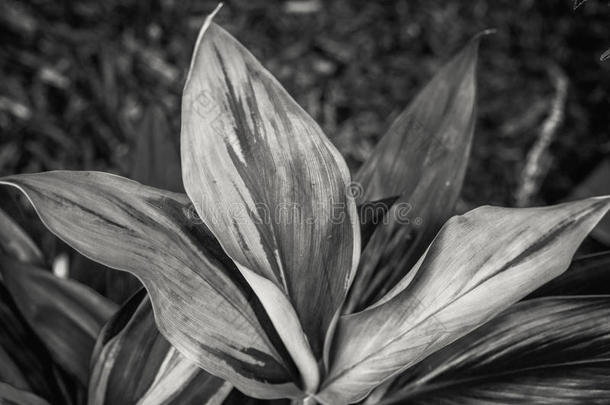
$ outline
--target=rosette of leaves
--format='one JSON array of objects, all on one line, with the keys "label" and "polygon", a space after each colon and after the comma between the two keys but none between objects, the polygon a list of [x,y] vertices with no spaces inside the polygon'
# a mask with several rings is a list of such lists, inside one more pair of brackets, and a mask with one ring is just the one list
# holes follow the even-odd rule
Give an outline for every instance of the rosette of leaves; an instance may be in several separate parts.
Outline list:
[{"label": "rosette of leaves", "polygon": [[[0,181],[24,192],[45,225],[66,243],[95,262],[136,275],[147,291],[133,297],[98,335],[88,379],[88,403],[186,403],[222,403],[232,386],[249,397],[269,400],[286,398],[296,402],[329,404],[401,402],[406,398],[424,403],[480,401],[502,403],[515,398],[532,403],[585,402],[607,398],[608,300],[607,296],[521,300],[567,270],[578,245],[610,208],[610,197],[599,197],[546,207],[516,209],[486,206],[451,217],[465,172],[475,123],[477,36],[437,74],[393,124],[355,177],[363,192],[353,196],[352,178],[342,157],[321,130],[259,62],[209,16],[199,34],[183,94],[181,140],[182,177],[186,194],[167,191],[101,172],[59,171],[6,177]],[[108,386],[122,387],[111,395]]]}]

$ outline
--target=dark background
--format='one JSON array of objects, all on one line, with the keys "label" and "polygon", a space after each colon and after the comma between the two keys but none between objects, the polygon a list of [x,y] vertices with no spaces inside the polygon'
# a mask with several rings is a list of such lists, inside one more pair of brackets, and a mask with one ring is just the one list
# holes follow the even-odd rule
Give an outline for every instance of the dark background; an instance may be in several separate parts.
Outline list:
[{"label": "dark background", "polygon": [[[536,140],[555,93],[550,68],[558,66],[570,82],[563,124],[558,129],[544,162],[550,167],[540,189],[532,196],[532,203],[552,203],[567,197],[577,184],[610,153],[610,134],[608,130],[610,63],[599,58],[610,46],[610,2],[590,0],[574,10],[573,0],[553,1],[327,1],[280,1],[242,0],[226,2],[216,20],[250,49],[326,131],[354,169],[365,158],[390,121],[436,71],[478,31],[496,27],[497,33],[483,39],[480,53],[478,121],[463,197],[471,205],[486,203],[513,205],[528,152]],[[148,113],[168,122],[169,134],[178,142],[180,94],[197,32],[206,14],[216,6],[217,2],[168,0],[156,1],[121,0],[93,1],[0,0],[0,175],[56,169],[92,169],[126,173],[130,166],[129,152]]]}]

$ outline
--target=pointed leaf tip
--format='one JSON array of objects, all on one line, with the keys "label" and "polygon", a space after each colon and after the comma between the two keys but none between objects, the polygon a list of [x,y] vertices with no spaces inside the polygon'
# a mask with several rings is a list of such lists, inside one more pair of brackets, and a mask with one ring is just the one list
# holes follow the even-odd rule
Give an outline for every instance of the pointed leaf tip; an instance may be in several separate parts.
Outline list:
[{"label": "pointed leaf tip", "polygon": [[395,195],[401,196],[387,216],[389,220],[376,229],[362,255],[354,284],[346,308],[362,309],[378,299],[395,285],[398,280],[411,268],[443,224],[452,213],[461,189],[469,157],[476,117],[476,66],[480,34],[475,37],[443,66],[396,119],[357,173],[355,179],[362,187],[360,202],[370,200],[378,200]]},{"label": "pointed leaf tip", "polygon": [[546,207],[517,209],[485,206],[452,218],[443,227],[428,249],[415,274],[409,274],[410,282],[381,304],[358,313],[342,317],[339,323],[334,354],[328,378],[319,397],[329,403],[357,401],[374,387],[476,328],[541,285],[555,278],[567,269],[574,253],[587,234],[610,209],[610,195]]},{"label": "pointed leaf tip", "polygon": [[[325,337],[332,332],[335,317],[353,277],[360,250],[360,233],[355,202],[347,192],[350,176],[346,163],[315,121],[295,102],[281,85],[248,50],[220,26],[207,21],[196,46],[188,82],[185,87],[182,102],[181,148],[185,189],[199,215],[249,282],[265,307],[278,310],[270,312],[272,321],[304,377],[308,369],[317,370],[316,359],[321,359]],[[282,298],[283,303],[292,307],[282,308],[271,297]],[[313,375],[303,380],[315,382],[319,376]]]},{"label": "pointed leaf tip", "polygon": [[141,280],[150,295],[158,329],[183,355],[210,373],[230,381],[237,387],[250,395],[268,398],[297,397],[301,394],[294,381],[293,365],[275,342],[274,332],[252,291],[233,264],[224,254],[205,226],[192,218],[192,204],[185,195],[156,189],[119,176],[98,172],[52,171],[44,173],[10,176],[0,182],[20,189],[32,203],[45,226],[68,244],[84,255],[109,267],[130,272]]}]

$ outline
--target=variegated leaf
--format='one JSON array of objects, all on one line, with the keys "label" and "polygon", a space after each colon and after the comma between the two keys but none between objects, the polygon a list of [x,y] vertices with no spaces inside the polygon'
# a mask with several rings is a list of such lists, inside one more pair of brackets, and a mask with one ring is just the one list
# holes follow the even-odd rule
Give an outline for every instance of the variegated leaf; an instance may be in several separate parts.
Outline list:
[{"label": "variegated leaf", "polygon": [[262,397],[297,397],[302,395],[293,381],[298,378],[290,359],[256,298],[239,272],[222,251],[205,226],[194,216],[191,203],[184,195],[158,190],[118,176],[96,172],[57,171],[38,174],[11,176],[0,181],[18,188],[28,196],[43,222],[49,229],[82,254],[109,267],[131,272],[140,279],[150,294],[157,324],[161,333],[188,358],[211,373],[228,380],[251,395]]},{"label": "variegated leaf", "polygon": [[221,404],[232,388],[231,384],[206,372],[184,357],[159,334],[154,321],[152,307],[146,292],[142,291],[129,300],[104,328],[98,339],[92,362],[92,373],[89,385],[88,404],[95,405],[111,404],[116,405],[154,404],[163,405],[197,404],[206,405]]},{"label": "variegated leaf", "polygon": [[8,290],[14,298],[18,308],[32,328],[41,339],[57,363],[78,380],[83,386],[87,385],[90,358],[96,338],[102,326],[117,309],[116,305],[89,288],[71,280],[58,278],[50,272],[5,256],[0,256],[0,267]]},{"label": "variegated leaf", "polygon": [[585,296],[581,297],[542,298],[522,302],[508,309],[496,318],[433,355],[406,372],[394,383],[391,391],[381,403],[386,404],[412,403],[417,404],[510,403],[545,404],[605,403],[610,396],[610,387],[607,383],[610,374],[610,296]]},{"label": "variegated leaf", "polygon": [[374,233],[360,260],[358,272],[349,296],[346,312],[363,309],[381,297],[413,266],[443,224],[453,213],[453,208],[461,190],[469,155],[476,117],[476,67],[479,37],[477,36],[464,49],[445,65],[417,95],[406,109],[399,115],[355,176],[355,180],[362,188],[359,201],[383,199],[392,196],[400,196],[388,214],[387,219]]},{"label": "variegated leaf", "polygon": [[410,283],[401,283],[378,303],[364,311],[343,317],[339,323],[329,375],[318,397],[325,403],[348,403],[362,399],[371,389],[469,332],[532,291],[565,271],[576,249],[582,240],[610,208],[610,196],[547,207],[520,209],[481,207],[461,216],[453,217],[441,230],[414,271],[415,275],[408,275]]},{"label": "variegated leaf", "polygon": [[4,382],[0,382],[0,404],[13,405],[50,405],[47,401],[40,397],[26,390],[22,390],[14,387]]},{"label": "variegated leaf", "polygon": [[[262,302],[303,374],[309,391],[315,389],[318,380],[316,360],[322,357],[324,341],[351,282],[360,250],[360,242],[356,206],[348,191],[349,173],[344,160],[319,127],[245,48],[209,18],[200,32],[183,95],[181,144],[184,185],[200,216],[215,235],[229,256],[236,261]],[[307,337],[287,329],[297,327],[300,322]],[[295,309],[298,319],[284,306],[289,302]]]}]

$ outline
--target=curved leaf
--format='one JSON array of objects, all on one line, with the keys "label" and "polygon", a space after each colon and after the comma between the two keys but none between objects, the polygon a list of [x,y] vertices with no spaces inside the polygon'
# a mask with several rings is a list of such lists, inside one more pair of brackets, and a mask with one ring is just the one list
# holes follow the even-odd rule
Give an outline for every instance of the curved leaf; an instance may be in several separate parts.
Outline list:
[{"label": "curved leaf", "polygon": [[[134,143],[130,151],[128,158],[129,169],[127,177],[143,184],[168,191],[183,192],[178,145],[178,134],[172,134],[165,111],[160,105],[152,103],[143,111],[143,118],[136,130]],[[128,273],[113,271],[76,253],[73,258],[70,273],[71,277],[87,284],[115,302],[122,304],[141,287],[141,283],[132,275]]]},{"label": "curved leaf", "polygon": [[0,266],[7,288],[15,300],[18,308],[32,328],[41,339],[57,363],[84,385],[88,383],[89,361],[97,335],[103,325],[117,309],[116,305],[89,288],[71,280],[58,278],[49,272],[4,256],[0,260]]},{"label": "curved leaf", "polygon": [[355,176],[355,181],[363,188],[359,201],[384,199],[396,195],[400,196],[388,214],[388,220],[377,229],[362,255],[354,285],[350,293],[348,310],[362,309],[374,302],[387,292],[415,263],[443,224],[453,213],[454,206],[460,192],[469,156],[476,115],[476,65],[479,40],[478,35],[459,53],[444,66],[420,92],[394,122]]},{"label": "curved leaf", "polygon": [[106,325],[97,342],[95,354],[92,360],[92,373],[89,385],[89,394],[88,399],[90,404],[112,404],[116,405],[149,404],[179,405],[184,404],[220,404],[232,388],[230,384],[206,372],[177,352],[158,331],[154,322],[152,306],[147,295],[143,292],[137,294],[121,308],[120,312]]},{"label": "curved leaf", "polygon": [[441,230],[429,248],[411,281],[400,290],[391,291],[379,304],[359,313],[342,317],[338,327],[335,350],[330,372],[319,398],[327,403],[355,402],[366,395],[371,389],[469,332],[536,288],[565,271],[581,241],[610,208],[610,196],[547,207],[519,209],[481,207],[461,216],[453,217]]},{"label": "curved leaf", "polygon": [[[200,32],[183,95],[181,140],[183,180],[188,194],[202,219],[215,235],[228,255],[237,262],[266,308],[305,378],[308,389],[313,390],[317,384],[317,366],[308,346],[318,360],[322,357],[324,341],[351,282],[360,250],[360,237],[355,203],[348,193],[349,172],[343,159],[318,126],[246,49],[224,30],[208,19]],[[277,314],[272,313],[286,295],[300,319],[294,319],[289,309],[284,308]],[[308,338],[302,338],[300,330],[288,330],[288,325],[300,325]]]},{"label": "curved leaf", "polygon": [[28,196],[43,222],[49,229],[82,254],[107,266],[130,272],[140,279],[150,294],[157,324],[161,333],[188,358],[211,373],[230,381],[251,395],[263,397],[286,397],[302,395],[293,382],[293,369],[263,312],[252,309],[260,305],[234,265],[222,255],[222,251],[205,227],[193,215],[192,207],[186,196],[151,188],[121,177],[97,172],[80,172],[58,171],[38,174],[11,176],[0,181],[18,188]]},{"label": "curved leaf", "polygon": [[385,404],[396,403],[470,403],[483,400],[487,403],[569,404],[578,403],[602,403],[610,397],[610,387],[607,383],[610,371],[610,296],[547,298],[524,301],[510,308],[488,323],[431,356],[408,371],[393,384],[393,392],[381,403]]}]

